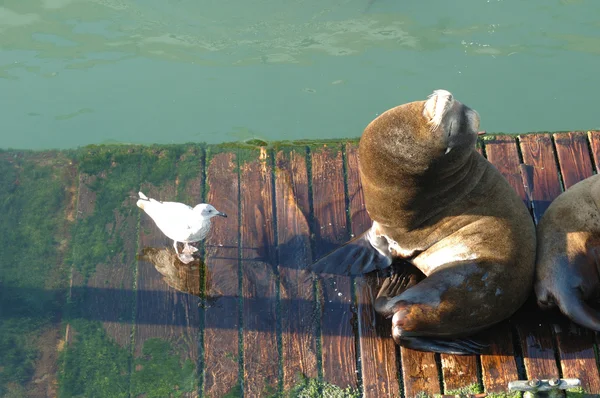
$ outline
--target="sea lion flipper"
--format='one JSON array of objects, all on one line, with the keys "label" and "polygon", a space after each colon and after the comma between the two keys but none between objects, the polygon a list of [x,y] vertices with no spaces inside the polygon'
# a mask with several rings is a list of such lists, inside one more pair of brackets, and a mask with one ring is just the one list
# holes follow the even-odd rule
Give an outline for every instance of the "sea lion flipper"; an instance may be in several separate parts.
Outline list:
[{"label": "sea lion flipper", "polygon": [[596,331],[600,331],[600,312],[599,312],[588,305],[583,299],[580,294],[570,294],[568,295],[563,295],[558,301],[558,305],[562,313],[566,315],[574,322],[582,326]]},{"label": "sea lion flipper", "polygon": [[392,257],[386,244],[384,247],[378,246],[379,250],[372,245],[369,236],[369,231],[368,231],[347,242],[340,247],[334,250],[308,267],[308,270],[317,273],[323,273],[347,275],[357,275],[364,274],[379,269],[384,269],[390,266],[392,262]]},{"label": "sea lion flipper", "polygon": [[411,337],[403,336],[400,340],[400,345],[415,350],[457,355],[475,355],[482,354],[487,345],[478,342],[472,339],[465,339],[467,338],[449,340],[424,337]]}]

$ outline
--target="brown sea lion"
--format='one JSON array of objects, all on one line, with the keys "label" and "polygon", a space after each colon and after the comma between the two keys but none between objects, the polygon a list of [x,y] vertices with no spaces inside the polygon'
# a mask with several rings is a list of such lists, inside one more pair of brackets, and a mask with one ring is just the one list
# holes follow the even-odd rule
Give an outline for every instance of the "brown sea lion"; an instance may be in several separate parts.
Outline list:
[{"label": "brown sea lion", "polygon": [[558,306],[562,313],[576,323],[596,331],[600,331],[600,313],[585,303],[600,297],[600,278],[599,274],[600,256],[600,175],[594,175],[572,186],[554,200],[547,209],[539,223],[537,234],[538,238],[536,268],[535,291],[540,308],[549,308]]},{"label": "brown sea lion", "polygon": [[406,260],[418,268],[426,277],[420,281],[395,272],[381,288],[374,306],[377,311],[392,319],[392,335],[397,343],[414,349],[459,354],[479,353],[483,347],[463,338],[509,317],[523,304],[532,290],[536,237],[533,221],[525,205],[501,174],[475,148],[479,123],[478,113],[459,102],[446,90],[437,90],[427,100],[405,104],[386,111],[367,126],[361,138],[359,148],[359,166],[366,207],[373,223],[369,230],[321,259],[310,267],[313,272],[355,275],[389,267],[395,257]]}]

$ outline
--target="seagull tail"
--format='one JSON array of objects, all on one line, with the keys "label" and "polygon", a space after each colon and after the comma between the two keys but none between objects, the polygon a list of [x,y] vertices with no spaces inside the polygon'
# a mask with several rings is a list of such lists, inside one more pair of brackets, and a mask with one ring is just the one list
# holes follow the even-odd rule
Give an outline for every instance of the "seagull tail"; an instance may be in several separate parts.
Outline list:
[{"label": "seagull tail", "polygon": [[139,208],[144,209],[144,206],[149,200],[141,191],[137,193],[139,194],[139,196],[141,199],[136,202],[138,203],[136,203]]}]

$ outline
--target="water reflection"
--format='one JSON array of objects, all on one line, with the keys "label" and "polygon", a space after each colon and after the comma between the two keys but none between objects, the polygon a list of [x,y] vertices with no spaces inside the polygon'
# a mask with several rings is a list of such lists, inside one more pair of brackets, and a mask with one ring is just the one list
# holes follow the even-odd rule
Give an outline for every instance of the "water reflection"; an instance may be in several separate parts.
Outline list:
[{"label": "water reflection", "polygon": [[196,257],[192,258],[189,263],[182,262],[171,247],[158,248],[154,247],[144,247],[141,254],[138,255],[138,259],[151,263],[162,276],[164,281],[171,287],[179,291],[201,297],[201,285],[200,276],[201,268],[206,266],[200,258]]}]

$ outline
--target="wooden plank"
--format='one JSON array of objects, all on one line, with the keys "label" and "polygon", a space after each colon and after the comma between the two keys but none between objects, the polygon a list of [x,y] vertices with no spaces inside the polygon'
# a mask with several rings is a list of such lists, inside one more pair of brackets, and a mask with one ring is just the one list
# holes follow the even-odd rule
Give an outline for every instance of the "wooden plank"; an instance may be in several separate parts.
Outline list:
[{"label": "wooden plank", "polygon": [[32,152],[0,152],[0,236],[0,258],[0,362],[0,396],[57,396],[58,361],[59,349],[63,343],[63,312],[68,285],[68,270],[64,265],[64,260],[70,251],[70,228],[74,219],[77,182],[77,168],[65,154],[56,151]]},{"label": "wooden plank", "polygon": [[[376,275],[366,275],[355,278],[356,293],[358,308],[358,323],[361,358],[360,364],[361,368],[363,393],[365,397],[400,397],[399,372],[395,343],[391,336],[391,322],[375,312],[373,305],[374,300],[377,294],[378,282]],[[371,227],[371,220],[365,208],[363,192],[360,182],[357,145],[351,144],[346,144],[347,174],[347,181],[352,235],[357,236]]]},{"label": "wooden plank", "polygon": [[[486,392],[505,392],[509,381],[519,380],[518,368],[515,361],[512,334],[508,322],[504,321],[483,333],[490,347],[488,353],[481,355],[482,379]],[[485,141],[485,152],[488,160],[496,167],[527,205],[528,203],[519,169],[518,147],[514,136],[497,136]]]},{"label": "wooden plank", "polygon": [[528,208],[532,207],[526,195],[522,177],[519,167],[520,162],[519,158],[517,142],[514,136],[506,135],[499,135],[485,141],[485,150],[487,160],[495,166],[506,179],[512,187],[522,199]]},{"label": "wooden plank", "polygon": [[240,165],[241,207],[241,252],[243,299],[244,396],[258,397],[270,395],[277,391],[279,370],[279,362],[277,345],[277,312],[276,279],[275,271],[277,263],[275,240],[274,202],[271,160],[266,148],[261,147],[259,151],[241,150],[240,157],[245,159],[245,163]]},{"label": "wooden plank", "polygon": [[[197,345],[200,320],[198,311],[199,297],[178,291],[167,285],[153,263],[141,260],[138,264],[137,277],[137,302],[135,315],[134,354],[135,365],[132,376],[132,396],[151,392],[138,381],[148,364],[145,358],[148,354],[148,350],[153,346],[154,355],[174,356],[179,359],[179,367],[174,367],[176,373],[160,380],[162,390],[170,394],[183,393],[182,396],[191,397],[197,396],[197,375],[198,349]],[[162,201],[175,201],[177,188],[176,183],[181,153],[178,148],[166,146],[144,148],[141,167],[141,190],[146,196]],[[139,239],[140,251],[148,247],[173,250],[173,241],[164,235],[149,216],[141,213]],[[192,169],[197,176],[201,176],[203,166],[200,158],[192,165],[184,164]],[[200,198],[196,197],[193,203],[187,203],[193,206],[199,202]]]},{"label": "wooden plank", "polygon": [[477,371],[478,367],[477,362],[477,356],[474,355],[464,356],[441,354],[442,369],[444,388],[445,393],[456,391],[469,386],[478,385]]},{"label": "wooden plank", "polygon": [[[568,378],[577,378],[581,380],[583,389],[588,393],[596,394],[600,393],[600,376],[598,372],[594,350],[594,334],[589,330],[578,326],[571,322],[563,323],[555,327],[563,377]],[[552,135],[554,139],[565,190],[580,181],[593,175],[586,134],[582,132],[570,132]]]},{"label": "wooden plank", "polygon": [[593,162],[594,164],[595,170],[600,170],[600,131],[588,131],[587,134],[590,146],[590,151],[593,158]]},{"label": "wooden plank", "polygon": [[312,316],[316,310],[316,303],[312,281],[308,280],[300,271],[312,262],[309,219],[310,215],[309,188],[305,147],[281,149],[276,153],[276,198],[280,285],[281,309],[283,390],[288,392],[300,381],[297,376],[302,375],[311,378],[316,378],[318,374],[317,363],[317,340],[316,317]]},{"label": "wooden plank", "polygon": [[425,352],[413,350],[401,347],[402,370],[404,390],[405,397],[416,397],[423,393],[427,394],[427,396],[432,396],[435,394],[441,394],[438,369],[435,359],[435,355],[430,352]]},{"label": "wooden plank", "polygon": [[[357,387],[358,383],[356,361],[356,343],[353,325],[355,308],[352,300],[351,281],[349,277],[338,275],[328,275],[321,278],[322,302],[321,320],[323,376],[325,381],[343,388],[348,386]],[[314,222],[312,230],[315,237],[315,259],[320,258],[339,245],[347,241],[349,237],[347,229],[342,152],[340,146],[323,146],[312,151],[312,175]]]},{"label": "wooden plank", "polygon": [[[550,135],[546,134],[531,134],[519,136],[520,146],[523,158],[522,176],[526,194],[532,205],[534,219],[537,224],[553,199],[561,193],[561,188]],[[542,319],[542,314],[535,304],[530,301],[520,310],[516,319],[520,319],[517,328],[523,350],[525,367],[529,378],[545,378],[558,377],[559,373],[554,354],[552,334],[547,321]]]},{"label": "wooden plank", "polygon": [[69,317],[65,337],[67,344],[62,378],[60,384],[60,396],[128,396],[130,391],[132,316],[135,304],[134,281],[135,259],[139,210],[135,205],[139,183],[140,147],[101,147],[87,149],[81,154],[79,167],[80,175],[77,208],[77,219],[72,238],[72,265]]},{"label": "wooden plank", "polygon": [[219,147],[208,147],[207,152],[207,163],[206,183],[208,188],[207,203],[218,203],[218,210],[227,214],[227,218],[214,223],[205,243],[206,253],[206,296],[204,346],[204,361],[202,365],[205,374],[204,393],[206,397],[221,397],[229,393],[235,396],[241,395],[241,386],[239,376],[239,336],[238,332],[240,315],[238,301],[240,296],[238,271],[239,263],[239,186],[237,157],[235,153],[219,152]]},{"label": "wooden plank", "polygon": [[593,175],[592,163],[591,163],[589,147],[588,147],[586,134],[582,132],[570,132],[568,133],[561,133],[553,134],[562,178],[565,190],[580,181]]}]

